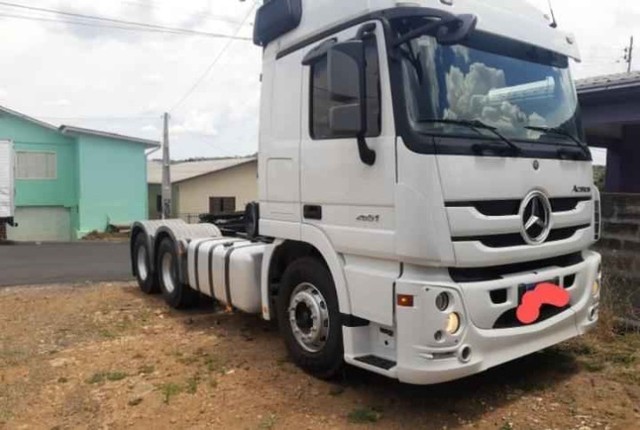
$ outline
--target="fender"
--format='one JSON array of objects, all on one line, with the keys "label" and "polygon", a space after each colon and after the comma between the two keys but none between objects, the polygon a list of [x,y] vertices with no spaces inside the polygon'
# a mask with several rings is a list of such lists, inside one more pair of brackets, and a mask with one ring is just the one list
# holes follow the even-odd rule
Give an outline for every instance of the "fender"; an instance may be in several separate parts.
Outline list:
[{"label": "fender", "polygon": [[307,224],[301,224],[301,241],[309,244],[315,247],[321,254],[328,266],[335,284],[336,291],[338,298],[340,312],[344,315],[351,315],[351,306],[346,279],[344,272],[344,261],[336,252],[329,239],[321,229],[313,225]]}]

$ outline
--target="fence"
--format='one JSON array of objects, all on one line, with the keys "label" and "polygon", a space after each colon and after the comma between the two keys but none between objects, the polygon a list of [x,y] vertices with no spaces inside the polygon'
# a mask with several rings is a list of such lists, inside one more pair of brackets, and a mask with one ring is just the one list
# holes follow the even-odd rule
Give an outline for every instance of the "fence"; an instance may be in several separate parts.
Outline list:
[{"label": "fence", "polygon": [[611,304],[617,307],[623,307],[622,312],[636,319],[640,319],[640,195],[634,194],[602,194],[602,209],[603,231],[601,240],[595,248],[602,253],[604,262],[604,271],[610,296]]}]

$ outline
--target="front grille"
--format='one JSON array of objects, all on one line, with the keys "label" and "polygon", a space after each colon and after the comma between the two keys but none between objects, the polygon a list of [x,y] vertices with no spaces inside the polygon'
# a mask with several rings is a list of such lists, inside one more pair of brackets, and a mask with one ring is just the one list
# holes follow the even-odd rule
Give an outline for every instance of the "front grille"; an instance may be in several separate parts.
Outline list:
[{"label": "front grille", "polygon": [[[490,248],[503,248],[519,246],[523,246],[527,244],[520,233],[512,233],[510,234],[493,235],[481,236],[455,237],[451,240],[455,242],[479,242]],[[587,225],[583,225],[571,227],[552,230],[550,233],[546,243],[559,241],[569,239],[577,232],[590,227],[588,223]]]},{"label": "front grille", "polygon": [[453,281],[459,283],[466,283],[483,282],[502,279],[505,276],[517,273],[536,271],[551,267],[557,267],[564,268],[574,266],[585,261],[580,252],[553,258],[499,266],[476,268],[449,268],[449,274]]},{"label": "front grille", "polygon": [[522,327],[538,324],[559,314],[569,309],[571,306],[566,306],[562,308],[558,308],[550,305],[542,305],[539,318],[534,324],[524,324],[519,321],[516,316],[517,308],[510,309],[501,315],[495,323],[493,327],[495,329],[502,329]]},{"label": "front grille", "polygon": [[[445,207],[474,207],[477,211],[486,216],[512,216],[518,214],[522,201],[517,199],[511,199],[507,200],[473,201],[446,202]],[[551,198],[550,201],[553,213],[564,212],[575,210],[580,202],[589,201],[591,197],[567,197],[563,198]]]}]

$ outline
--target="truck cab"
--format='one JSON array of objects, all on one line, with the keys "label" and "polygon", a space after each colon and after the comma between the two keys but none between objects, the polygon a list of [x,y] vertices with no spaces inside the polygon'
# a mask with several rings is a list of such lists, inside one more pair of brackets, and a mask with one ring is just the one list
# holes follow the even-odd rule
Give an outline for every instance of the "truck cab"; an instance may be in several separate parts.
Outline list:
[{"label": "truck cab", "polygon": [[[588,248],[600,237],[599,194],[593,183],[591,155],[584,141],[577,98],[568,63],[580,58],[574,37],[553,27],[542,12],[523,1],[435,0],[400,2],[393,0],[270,0],[257,13],[254,42],[264,48],[259,151],[259,202],[247,211],[248,230],[243,238],[256,252],[237,265],[239,272],[254,271],[254,294],[261,296],[257,310],[267,320],[278,320],[290,353],[299,365],[318,376],[331,377],[346,363],[412,384],[433,384],[467,376],[585,333],[597,323],[600,294],[600,256]],[[194,285],[192,272],[212,279],[211,248],[201,243],[217,240],[170,228],[140,224],[132,233],[144,232],[148,258],[132,259],[135,274],[137,261],[163,288],[162,266],[173,273],[177,284]],[[173,239],[174,263],[163,266],[155,244]],[[218,294],[210,294],[228,304],[229,292]],[[234,275],[232,256],[223,269]]]}]

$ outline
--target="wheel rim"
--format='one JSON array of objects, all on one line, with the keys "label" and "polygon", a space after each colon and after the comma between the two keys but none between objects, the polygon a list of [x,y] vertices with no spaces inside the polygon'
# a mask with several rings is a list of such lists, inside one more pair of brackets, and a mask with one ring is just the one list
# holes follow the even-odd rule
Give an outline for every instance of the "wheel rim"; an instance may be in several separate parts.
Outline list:
[{"label": "wheel rim", "polygon": [[328,338],[330,325],[329,312],[325,299],[321,293],[316,287],[309,283],[302,283],[295,288],[291,296],[288,310],[290,323],[294,337],[300,346],[309,352],[316,353],[323,349],[327,342]]},{"label": "wheel rim", "polygon": [[162,260],[162,278],[164,287],[167,293],[171,294],[175,289],[174,272],[173,263],[173,259],[172,254],[168,252],[163,255]]},{"label": "wheel rim", "polygon": [[147,250],[145,246],[139,246],[137,254],[137,272],[139,277],[143,282],[147,280],[148,275],[147,258]]}]

